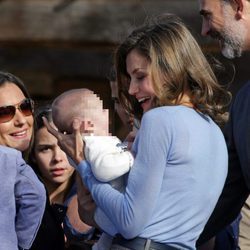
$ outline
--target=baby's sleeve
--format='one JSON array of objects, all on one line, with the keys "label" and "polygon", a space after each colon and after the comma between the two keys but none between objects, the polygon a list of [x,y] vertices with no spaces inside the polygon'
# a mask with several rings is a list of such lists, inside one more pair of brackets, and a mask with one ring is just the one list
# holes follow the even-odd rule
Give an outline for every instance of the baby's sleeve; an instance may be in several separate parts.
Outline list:
[{"label": "baby's sleeve", "polygon": [[92,171],[95,177],[100,181],[104,182],[108,182],[117,178],[123,175],[129,171],[133,164],[134,158],[130,151],[124,150],[122,147],[116,146],[122,142],[116,137],[112,136],[94,136],[86,138],[85,143],[85,154],[86,160],[90,163]]}]

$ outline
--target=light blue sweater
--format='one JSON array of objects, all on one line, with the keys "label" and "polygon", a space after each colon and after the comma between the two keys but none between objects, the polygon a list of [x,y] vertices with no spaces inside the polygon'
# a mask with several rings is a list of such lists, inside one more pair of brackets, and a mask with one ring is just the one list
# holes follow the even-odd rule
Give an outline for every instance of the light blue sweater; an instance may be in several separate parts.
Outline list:
[{"label": "light blue sweater", "polygon": [[[147,238],[182,249],[195,249],[195,243],[205,224],[213,210],[223,187],[227,173],[228,158],[226,146],[222,132],[216,124],[208,117],[184,106],[166,106],[149,110],[143,116],[141,126],[133,146],[133,150],[136,156],[134,164],[129,174],[125,193],[121,193],[114,189],[109,184],[99,182],[95,179],[87,162],[83,161],[78,165],[78,169],[91,193],[97,205],[101,208],[116,227],[119,233],[128,239],[139,237]],[[105,225],[99,225],[105,232]]]}]

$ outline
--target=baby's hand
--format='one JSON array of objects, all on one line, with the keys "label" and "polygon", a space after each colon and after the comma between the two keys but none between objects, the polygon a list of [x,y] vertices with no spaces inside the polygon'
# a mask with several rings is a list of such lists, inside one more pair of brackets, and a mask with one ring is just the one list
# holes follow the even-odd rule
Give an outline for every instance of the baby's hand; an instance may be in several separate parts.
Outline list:
[{"label": "baby's hand", "polygon": [[136,136],[136,132],[138,131],[131,131],[127,136],[125,140],[126,143],[127,141],[127,150],[131,150],[132,146],[133,143]]}]

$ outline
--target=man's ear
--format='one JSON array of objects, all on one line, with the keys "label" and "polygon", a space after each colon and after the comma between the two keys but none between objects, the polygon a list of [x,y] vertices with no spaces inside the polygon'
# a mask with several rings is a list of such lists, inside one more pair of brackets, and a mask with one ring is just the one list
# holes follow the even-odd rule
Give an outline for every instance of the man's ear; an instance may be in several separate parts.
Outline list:
[{"label": "man's ear", "polygon": [[236,6],[236,18],[237,20],[242,19],[243,15],[243,12],[245,8],[245,1],[247,0],[234,0],[234,2]]}]

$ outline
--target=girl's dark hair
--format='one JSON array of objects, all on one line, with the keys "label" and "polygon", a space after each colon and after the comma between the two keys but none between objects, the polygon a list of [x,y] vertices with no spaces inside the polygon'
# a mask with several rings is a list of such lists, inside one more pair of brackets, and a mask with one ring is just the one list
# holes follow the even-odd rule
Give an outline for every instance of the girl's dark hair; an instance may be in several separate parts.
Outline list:
[{"label": "girl's dark hair", "polygon": [[[44,117],[49,121],[47,122],[52,122],[52,111],[51,104],[49,103],[45,104],[44,104],[38,107],[35,113],[35,119],[34,124],[35,122],[34,131],[34,136],[36,136],[37,131],[44,127],[45,127],[42,117]],[[38,166],[35,159],[35,143],[33,143],[33,147],[32,147],[29,159],[29,162],[33,169],[40,178],[42,178],[42,176]],[[75,181],[75,172],[70,178],[70,183],[68,187],[64,192],[64,197],[67,197]]]},{"label": "girl's dark hair", "polygon": [[52,122],[52,111],[51,104],[45,104],[45,105],[38,107],[35,113],[35,128],[34,130],[35,132],[43,127],[45,127],[42,117],[46,117],[49,122]]},{"label": "girl's dark hair", "polygon": [[[52,113],[51,104],[45,104],[43,105],[38,107],[35,112],[34,117],[34,138],[35,136],[37,131],[42,128],[46,126],[45,125],[42,118],[43,117],[48,118],[46,119],[50,122],[52,122]],[[35,144],[33,141],[32,146],[30,152],[28,161],[36,173],[37,174],[40,176],[40,172],[35,160]]]}]

